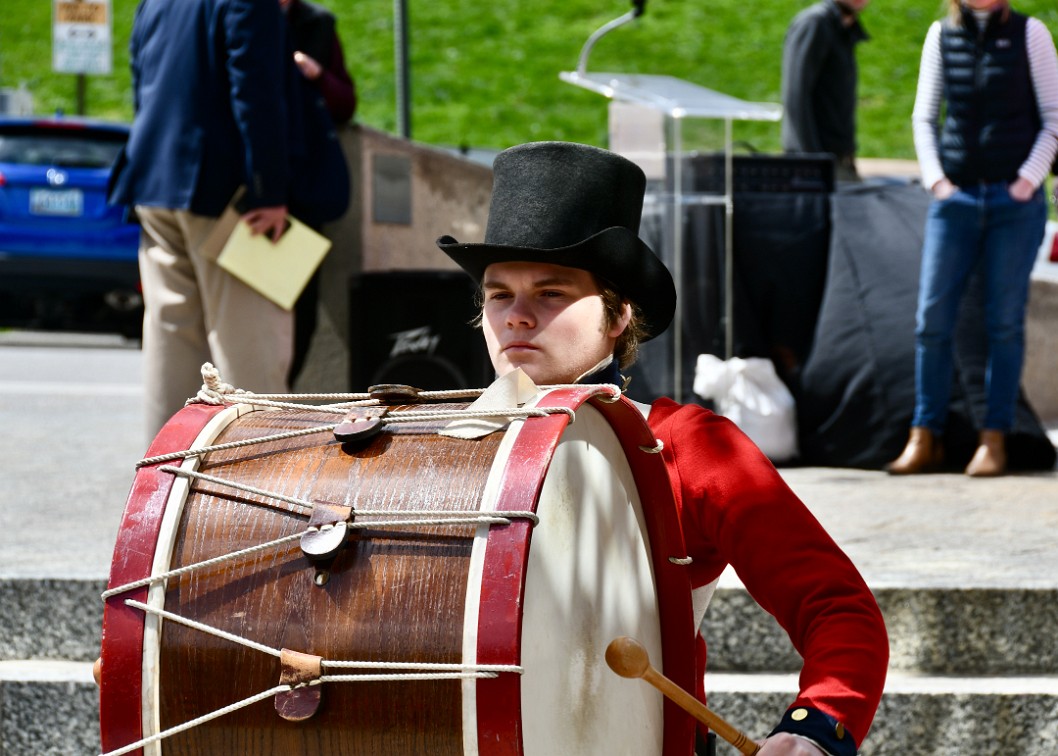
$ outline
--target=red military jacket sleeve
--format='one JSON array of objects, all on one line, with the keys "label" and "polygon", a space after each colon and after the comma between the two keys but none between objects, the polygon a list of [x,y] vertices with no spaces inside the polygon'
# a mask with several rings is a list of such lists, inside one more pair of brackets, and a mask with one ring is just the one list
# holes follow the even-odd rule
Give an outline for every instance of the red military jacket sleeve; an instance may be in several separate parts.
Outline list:
[{"label": "red military jacket sleeve", "polygon": [[813,707],[841,723],[857,744],[862,743],[881,699],[888,662],[888,639],[879,607],[856,568],[789,487],[765,455],[732,422],[701,407],[661,399],[653,404],[647,423],[664,445],[663,454],[673,487],[689,555],[693,558],[691,578],[694,588],[716,579],[727,564],[732,565],[751,596],[779,622],[804,660],[798,695],[790,707]]}]

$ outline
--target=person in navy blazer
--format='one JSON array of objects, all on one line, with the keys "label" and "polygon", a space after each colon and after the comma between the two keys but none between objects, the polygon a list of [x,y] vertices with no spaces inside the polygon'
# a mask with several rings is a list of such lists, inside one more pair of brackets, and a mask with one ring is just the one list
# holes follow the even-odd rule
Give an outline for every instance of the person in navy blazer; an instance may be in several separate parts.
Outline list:
[{"label": "person in navy blazer", "polygon": [[216,266],[220,246],[210,236],[218,218],[240,187],[246,187],[239,209],[253,231],[278,239],[286,224],[289,178],[286,45],[284,21],[278,3],[255,0],[140,0],[130,40],[135,116],[126,148],[115,167],[110,196],[111,203],[133,206],[143,228],[139,262],[145,302],[143,340],[148,436],[152,436],[200,385],[200,365],[212,361],[227,381],[268,393],[286,392],[293,331],[292,316]]}]

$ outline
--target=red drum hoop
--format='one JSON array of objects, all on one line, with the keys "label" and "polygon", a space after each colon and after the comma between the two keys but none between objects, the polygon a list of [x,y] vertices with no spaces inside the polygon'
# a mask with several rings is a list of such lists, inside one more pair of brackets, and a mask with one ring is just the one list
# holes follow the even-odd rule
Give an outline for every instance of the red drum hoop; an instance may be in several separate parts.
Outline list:
[{"label": "red drum hoop", "polygon": [[[694,691],[694,630],[686,568],[672,561],[685,551],[665,467],[642,415],[629,400],[608,401],[595,386],[542,392],[535,406],[573,411],[513,421],[508,429],[470,442],[436,434],[449,421],[421,420],[391,427],[357,447],[342,447],[328,432],[204,454],[182,467],[291,497],[291,503],[162,470],[163,462],[142,467],[135,477],[118,536],[110,579],[111,590],[190,564],[303,531],[308,517],[292,504],[303,500],[351,505],[366,529],[351,531],[323,586],[296,541],[169,578],[167,583],[109,594],[104,613],[100,715],[103,751],[113,752],[279,685],[279,659],[157,614],[161,609],[268,649],[289,649],[323,657],[325,681],[332,661],[520,668],[490,677],[323,682],[320,710],[303,722],[279,717],[269,698],[131,751],[144,754],[223,753],[405,753],[514,755],[617,751],[636,743],[636,752],[683,756],[693,753],[694,720],[647,686],[616,677],[602,660],[607,642],[618,635],[639,635],[669,678]],[[148,457],[331,423],[335,418],[316,411],[261,411],[245,405],[224,408],[191,405],[174,416],[152,444]],[[424,507],[445,512],[536,512],[540,524],[513,515],[508,524],[384,528],[358,512]],[[391,408],[391,415],[461,408],[463,404]],[[129,599],[157,608],[152,615],[125,603]]]}]

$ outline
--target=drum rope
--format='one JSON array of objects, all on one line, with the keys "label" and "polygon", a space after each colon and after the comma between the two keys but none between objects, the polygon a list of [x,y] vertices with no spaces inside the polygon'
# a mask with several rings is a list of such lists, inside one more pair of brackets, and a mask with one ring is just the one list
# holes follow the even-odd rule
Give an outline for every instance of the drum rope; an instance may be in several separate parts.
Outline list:
[{"label": "drum rope", "polygon": [[[343,402],[354,403],[377,399],[371,392],[351,393],[295,393],[279,394],[256,393],[250,390],[241,389],[223,381],[218,370],[213,364],[206,362],[201,366],[202,386],[194,398],[189,399],[188,403],[198,402],[213,405],[229,403],[241,403],[309,401]],[[414,390],[418,397],[431,400],[444,400],[464,398],[475,398],[481,395],[485,389],[428,390]],[[609,391],[611,402],[619,399],[622,393],[621,388],[615,384],[596,384]],[[569,389],[581,389],[586,384],[553,384],[538,387],[542,390]],[[304,408],[300,405],[292,405],[296,408]]]},{"label": "drum rope", "polygon": [[229,442],[192,449],[179,451],[142,459],[135,464],[137,468],[148,466],[164,462],[180,460],[198,456],[208,453],[246,447],[256,444],[278,441],[334,430],[338,424],[333,424],[303,429],[238,441]]},{"label": "drum rope", "polygon": [[283,502],[301,509],[311,511],[316,503],[305,499],[284,494],[193,470],[168,465],[164,465],[159,468],[159,472],[171,473],[176,476],[208,482]]},{"label": "drum rope", "polygon": [[[321,411],[331,413],[340,413],[354,407],[375,406],[391,406],[391,403],[379,399],[369,394],[259,394],[249,391],[238,390],[240,392],[218,397],[217,401],[204,402],[199,396],[189,402],[207,403],[216,406],[224,404],[244,404],[281,409]],[[483,389],[472,390],[430,391],[422,391],[417,395],[425,399],[434,400],[475,398],[482,393]],[[614,384],[598,384],[599,387],[609,390],[608,394],[600,395],[606,401],[616,401],[622,394]],[[571,389],[583,388],[583,384],[556,384],[542,387],[541,390]],[[312,405],[298,404],[299,401],[325,401],[329,403]],[[415,404],[409,401],[408,405]]]},{"label": "drum rope", "polygon": [[[369,394],[259,394],[251,392],[244,392],[223,397],[213,402],[203,402],[200,397],[188,401],[194,403],[207,403],[213,406],[243,404],[293,410],[317,410],[331,412],[340,412],[353,407],[372,406],[393,406],[389,403]],[[418,396],[431,400],[452,399],[471,399],[482,393],[481,388],[470,391],[422,392]],[[298,404],[297,401],[325,401],[325,404]],[[451,396],[427,396],[430,394],[451,394]],[[409,405],[416,402],[408,401]]]},{"label": "drum rope", "polygon": [[434,663],[400,662],[339,661],[322,660],[322,666],[327,668],[342,669],[372,669],[417,670],[427,672],[440,672],[466,674],[486,673],[493,677],[500,673],[511,673],[520,674],[524,673],[524,668],[518,665],[469,665]]},{"label": "drum rope", "polygon": [[[480,418],[503,417],[516,418],[543,417],[553,414],[566,414],[570,423],[575,422],[575,411],[567,407],[541,407],[530,409],[517,407],[486,410],[449,410],[434,412],[406,412],[387,416],[380,419],[383,425],[469,418]],[[339,424],[335,423],[276,434],[173,452],[141,459],[136,464],[137,468],[149,466],[163,462],[173,461],[195,457],[214,452],[247,447],[252,445],[284,440],[334,430]]]},{"label": "drum rope", "polygon": [[384,425],[392,423],[407,423],[436,420],[453,420],[467,418],[518,418],[545,417],[552,414],[566,414],[571,424],[575,419],[575,410],[567,407],[542,407],[532,408],[512,407],[481,410],[451,410],[432,412],[405,412],[386,416],[381,420]]},{"label": "drum rope", "polygon": [[[498,676],[498,671],[478,670],[469,667],[464,671],[384,674],[346,675],[322,675],[314,684],[348,682],[391,682],[414,681],[433,681],[463,679],[492,679]],[[514,668],[509,670],[499,670],[519,673],[523,672],[521,668]],[[324,667],[328,663],[324,661]]]},{"label": "drum rope", "polygon": [[[429,518],[404,519],[396,521],[364,521],[345,524],[348,529],[375,529],[382,530],[389,527],[497,524],[502,525],[510,524],[512,519],[528,519],[535,525],[540,521],[536,514],[528,511],[504,511],[502,515],[483,515],[470,512],[437,512],[438,517]],[[274,540],[225,554],[115,587],[102,593],[101,598],[104,602],[115,595],[166,581],[171,578],[216,565],[300,539],[315,529],[311,528]],[[387,515],[412,517],[417,512],[413,510],[396,510],[383,513]]]},{"label": "drum rope", "polygon": [[[299,687],[326,683],[359,682],[423,681],[488,678],[493,678],[498,675],[494,672],[471,672],[456,673],[419,673],[384,675],[324,675],[310,683],[298,685],[283,684],[261,692],[243,700],[221,708],[197,718],[152,735],[118,749],[100,754],[100,756],[120,756],[168,738],[279,694],[289,692]],[[521,672],[521,668],[516,669]]]},{"label": "drum rope", "polygon": [[284,537],[185,566],[171,570],[161,574],[148,577],[113,588],[103,592],[100,597],[104,602],[114,596],[128,591],[166,581],[168,579],[246,556],[300,539],[305,531],[292,534]]},{"label": "drum rope", "polygon": [[[392,402],[383,400],[369,393],[297,394],[266,394],[240,390],[224,394],[211,395],[200,390],[197,396],[187,400],[185,404],[198,403],[210,404],[214,406],[240,404],[277,407],[293,409],[317,409],[323,407],[330,407],[379,405],[390,406]],[[460,399],[474,399],[482,393],[483,389],[464,390],[421,391],[416,395],[424,400],[437,401]],[[326,404],[306,405],[295,402],[326,402]],[[414,404],[410,397],[407,404]]]},{"label": "drum rope", "polygon": [[129,606],[145,612],[186,626],[198,631],[280,658],[281,651],[241,636],[236,635],[220,629],[182,616],[157,607],[153,607],[133,599],[126,599],[124,603]]},{"label": "drum rope", "polygon": [[[291,691],[299,687],[329,683],[451,680],[456,679],[493,678],[500,673],[524,674],[524,668],[518,665],[469,665],[434,663],[343,661],[321,660],[321,667],[340,669],[344,668],[365,669],[411,670],[418,671],[389,674],[350,674],[322,675],[315,680],[297,685],[282,684],[140,740],[115,750],[104,753],[99,756],[120,756],[160,741],[279,694]],[[128,598],[125,604],[143,611],[262,652],[281,659],[281,651],[222,630]]]},{"label": "drum rope", "polygon": [[[316,405],[303,405],[271,398],[274,397],[297,398],[298,395],[283,395],[279,394],[261,395],[250,393],[238,394],[238,401],[222,402],[229,404],[245,404],[260,407],[298,411],[316,411],[331,414],[345,414],[350,409],[360,407],[387,407],[391,405],[377,399],[370,398],[362,400]],[[445,410],[449,412],[462,412],[462,410]]]},{"label": "drum rope", "polygon": [[237,401],[228,401],[220,403],[235,404],[246,404],[261,407],[290,410],[298,410],[303,411],[307,410],[331,413],[343,413],[354,407],[363,406],[374,406],[379,404],[378,400],[369,399],[361,401],[350,401],[317,405],[303,405],[288,401],[284,401],[267,398],[274,396],[283,396],[296,399],[298,395],[268,395],[244,394],[239,396]]},{"label": "drum rope", "polygon": [[[374,398],[370,393],[276,394],[260,394],[237,388],[222,379],[218,369],[209,361],[201,366],[200,372],[203,380],[202,386],[196,396],[188,401],[217,405],[231,402],[230,396],[237,397],[234,401],[238,403],[247,398],[254,397],[267,400],[275,398],[284,399],[325,400],[342,400],[355,401]],[[467,398],[479,395],[483,390],[461,390],[423,391],[418,392],[421,397],[442,399],[455,398]]]},{"label": "drum rope", "polygon": [[[491,513],[471,511],[417,510],[354,510],[354,514],[360,517],[387,517],[402,518],[395,521],[387,520],[346,522],[346,528],[359,529],[384,529],[388,527],[463,525],[509,525],[513,519],[528,519],[534,527],[539,523],[539,517],[534,512],[515,510]],[[277,539],[228,553],[115,587],[102,593],[101,598],[104,602],[115,595],[165,581],[171,578],[233,560],[297,540],[315,529],[311,528]],[[263,489],[199,472],[170,466],[162,466],[159,470],[183,477],[202,479],[216,484],[230,487],[267,498],[272,498],[309,510],[315,506],[315,502],[288,496]]]},{"label": "drum rope", "polygon": [[[368,522],[358,521],[346,524],[351,528],[371,528],[392,525],[405,526],[415,524],[439,525],[450,524],[470,525],[487,524],[510,524],[511,519],[529,519],[534,526],[540,522],[538,516],[530,511],[515,510],[484,513],[476,511],[458,511],[427,509],[370,510],[354,508],[352,514],[358,518],[367,517],[389,517],[412,518],[391,522],[385,520]],[[287,495],[193,470],[165,465],[158,469],[181,477],[198,479],[280,501],[311,511],[317,503],[313,501]]]},{"label": "drum rope", "polygon": [[120,756],[160,741],[210,721],[284,692],[292,690],[292,686],[284,684],[254,695],[248,698],[221,708],[197,718],[152,735],[118,749],[101,754],[99,756]]},{"label": "drum rope", "polygon": [[[518,665],[469,665],[445,663],[409,662],[333,661],[321,659],[322,668],[345,669],[411,670],[421,673],[442,673],[447,676],[479,676],[486,675],[493,677],[500,673],[523,674],[524,668]],[[125,604],[129,606],[211,635],[261,652],[281,659],[282,651],[209,625],[157,607],[153,607],[133,599],[126,599]],[[327,677],[337,677],[324,675],[319,678],[321,682],[332,681]],[[407,675],[393,675],[391,679],[407,679]],[[385,676],[371,675],[366,677],[373,680],[381,679]]]}]

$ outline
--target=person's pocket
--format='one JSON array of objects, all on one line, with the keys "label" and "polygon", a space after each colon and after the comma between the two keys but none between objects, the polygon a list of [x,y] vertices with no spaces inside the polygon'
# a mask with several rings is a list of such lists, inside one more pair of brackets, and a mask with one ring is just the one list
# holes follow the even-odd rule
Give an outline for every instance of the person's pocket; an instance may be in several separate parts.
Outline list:
[{"label": "person's pocket", "polygon": [[1014,203],[1024,205],[1044,202],[1044,193],[1042,187],[1036,189],[1028,198],[1023,200],[1018,198],[1011,193],[1011,188],[1013,187],[1013,183],[1007,185],[1007,195]]}]

